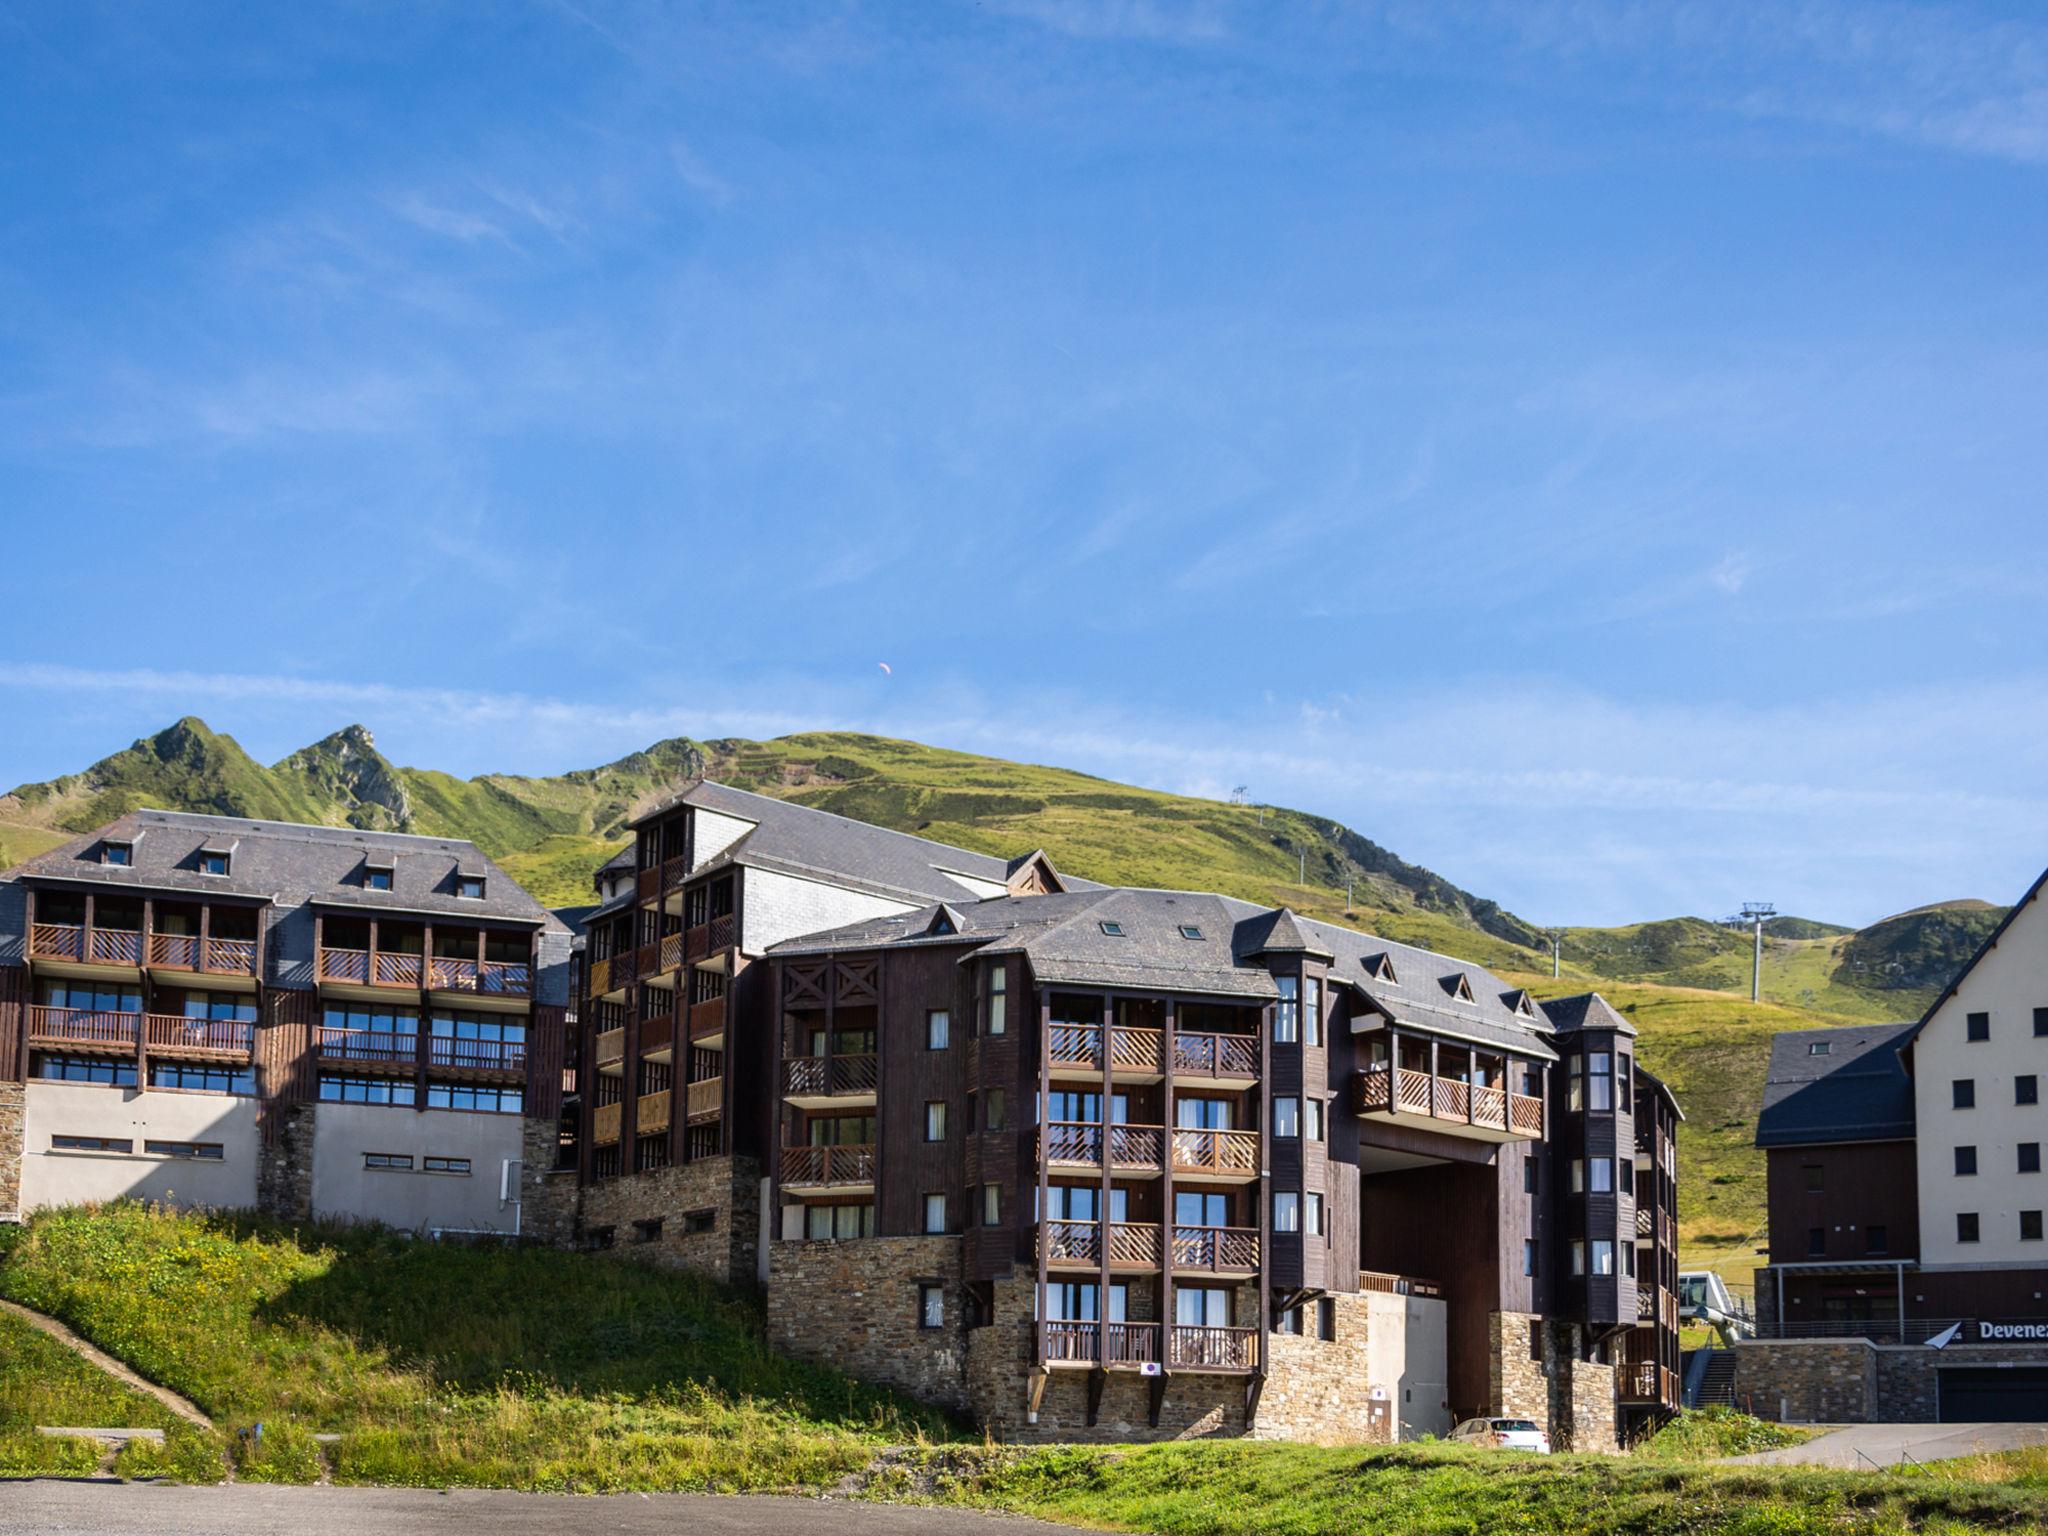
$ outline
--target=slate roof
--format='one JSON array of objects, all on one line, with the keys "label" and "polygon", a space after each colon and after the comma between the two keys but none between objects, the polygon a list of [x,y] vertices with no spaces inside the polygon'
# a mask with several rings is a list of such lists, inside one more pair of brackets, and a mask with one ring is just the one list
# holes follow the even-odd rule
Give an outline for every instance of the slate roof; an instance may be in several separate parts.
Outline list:
[{"label": "slate roof", "polygon": [[[227,895],[291,905],[304,903],[431,915],[438,913],[559,929],[558,921],[468,840],[139,809],[25,862],[4,877],[68,882],[108,889],[174,891],[194,896]],[[201,849],[233,848],[227,875],[200,874],[195,859]],[[391,891],[366,890],[359,882],[366,862],[392,868]],[[106,841],[133,843],[133,864],[122,866],[100,863],[99,848]],[[484,875],[486,896],[478,901],[453,894],[456,873]]]},{"label": "slate roof", "polygon": [[1606,1030],[1633,1036],[1637,1033],[1634,1024],[1614,1008],[1596,991],[1542,1002],[1539,1006],[1559,1033],[1569,1033],[1587,1029]]},{"label": "slate roof", "polygon": [[[1910,1023],[1787,1031],[1774,1036],[1755,1141],[1761,1147],[1904,1139],[1915,1134],[1913,1087],[1900,1052],[1918,1027]],[[1827,1046],[1826,1054],[1816,1056],[1810,1048],[1816,1044]]]}]

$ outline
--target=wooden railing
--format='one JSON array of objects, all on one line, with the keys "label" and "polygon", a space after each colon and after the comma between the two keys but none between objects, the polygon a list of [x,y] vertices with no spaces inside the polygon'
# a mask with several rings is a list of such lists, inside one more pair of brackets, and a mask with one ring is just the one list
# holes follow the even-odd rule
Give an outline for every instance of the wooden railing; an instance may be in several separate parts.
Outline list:
[{"label": "wooden railing", "polygon": [[1672,1403],[1676,1400],[1675,1373],[1653,1361],[1628,1362],[1617,1368],[1617,1397],[1625,1401]]},{"label": "wooden railing", "polygon": [[1382,1065],[1360,1072],[1355,1091],[1358,1112],[1408,1114],[1533,1137],[1542,1135],[1542,1100],[1494,1086],[1476,1085],[1410,1068],[1390,1069]]},{"label": "wooden railing", "polygon": [[623,1061],[625,1045],[625,1031],[623,1027],[617,1027],[599,1033],[594,1040],[594,1065],[601,1067]]},{"label": "wooden railing", "polygon": [[316,1025],[314,1033],[317,1052],[321,1059],[400,1064],[411,1064],[417,1061],[417,1038],[415,1034],[360,1030]]},{"label": "wooden railing", "polygon": [[254,940],[212,937],[203,940],[197,935],[152,933],[147,936],[145,952],[148,965],[157,969],[182,970],[241,975],[255,975],[257,945]]},{"label": "wooden railing", "polygon": [[713,1077],[692,1082],[687,1085],[686,1112],[689,1119],[694,1120],[717,1117],[722,1109],[722,1077]]},{"label": "wooden railing", "polygon": [[432,1065],[466,1069],[509,1071],[523,1069],[526,1058],[525,1041],[462,1038],[433,1035],[429,1037],[429,1060]]},{"label": "wooden railing", "polygon": [[781,1175],[784,1185],[871,1185],[875,1178],[875,1148],[870,1144],[785,1147],[781,1155]]},{"label": "wooden railing", "polygon": [[636,1134],[644,1135],[668,1130],[670,1124],[672,1091],[664,1089],[638,1096],[636,1112]]},{"label": "wooden railing", "polygon": [[39,1006],[28,1008],[28,1033],[31,1040],[81,1044],[135,1046],[141,1014],[111,1011],[103,1012]]},{"label": "wooden railing", "polygon": [[871,1054],[793,1057],[785,1062],[785,1094],[792,1096],[830,1096],[873,1093],[878,1084],[878,1056]]},{"label": "wooden railing", "polygon": [[[1105,1127],[1092,1122],[1053,1122],[1044,1127],[1039,1155],[1047,1161],[1102,1166]],[[1112,1167],[1149,1170],[1160,1168],[1164,1134],[1163,1127],[1113,1124],[1107,1128],[1110,1159]]]},{"label": "wooden railing", "polygon": [[1110,1322],[1106,1329],[1107,1354],[1104,1363],[1108,1365],[1142,1365],[1158,1362],[1159,1324],[1150,1322]]},{"label": "wooden railing", "polygon": [[1544,1128],[1543,1101],[1538,1097],[1516,1093],[1510,1093],[1510,1128],[1517,1133],[1533,1137],[1542,1137]]},{"label": "wooden railing", "polygon": [[417,990],[421,987],[425,964],[424,957],[418,954],[393,951],[372,951],[323,947],[319,954],[318,976],[323,980]]},{"label": "wooden railing", "polygon": [[1096,1360],[1101,1329],[1095,1322],[1050,1320],[1044,1323],[1045,1350],[1047,1363],[1091,1363]]},{"label": "wooden railing", "polygon": [[435,956],[427,964],[427,986],[433,990],[469,992],[482,995],[527,996],[531,993],[532,966],[525,962],[485,961],[453,956]]},{"label": "wooden railing", "polygon": [[1172,1037],[1175,1074],[1257,1078],[1259,1074],[1259,1043],[1256,1037],[1247,1035],[1176,1032]]},{"label": "wooden railing", "polygon": [[1108,1227],[1111,1265],[1154,1267],[1159,1266],[1162,1249],[1160,1228],[1156,1225],[1132,1223],[1113,1223]]},{"label": "wooden railing", "polygon": [[1260,1261],[1260,1234],[1257,1229],[1222,1227],[1177,1225],[1173,1228],[1173,1262],[1175,1269],[1207,1269],[1217,1271],[1257,1271]]},{"label": "wooden railing", "polygon": [[657,971],[665,973],[676,970],[683,964],[683,933],[679,930],[662,936],[659,941],[656,965]]},{"label": "wooden railing", "polygon": [[1045,1241],[1047,1262],[1100,1264],[1101,1256],[1099,1223],[1091,1220],[1053,1220],[1045,1223]]},{"label": "wooden railing", "polygon": [[[1162,1070],[1162,1031],[1116,1026],[1109,1031],[1110,1066],[1116,1070],[1157,1074]],[[1052,1064],[1099,1070],[1103,1064],[1101,1055],[1103,1034],[1100,1024],[1055,1023],[1048,1038]]]},{"label": "wooden railing", "polygon": [[1635,1233],[1638,1238],[1653,1238],[1655,1217],[1651,1209],[1639,1205],[1635,1212]]},{"label": "wooden railing", "polygon": [[1177,1128],[1172,1131],[1172,1159],[1175,1172],[1206,1173],[1257,1176],[1258,1170],[1259,1138],[1255,1132]]},{"label": "wooden railing", "polygon": [[253,1047],[254,1023],[247,1021],[203,1019],[171,1015],[152,1014],[145,1016],[145,1040],[151,1050],[191,1050],[248,1057]]},{"label": "wooden railing", "polygon": [[726,999],[722,996],[690,1004],[689,1028],[692,1039],[721,1033],[725,1027],[726,1011]]},{"label": "wooden railing", "polygon": [[1357,1289],[1362,1292],[1409,1295],[1437,1298],[1444,1296],[1443,1286],[1438,1282],[1389,1272],[1359,1271],[1357,1278]]},{"label": "wooden railing", "polygon": [[593,1144],[606,1145],[619,1142],[622,1131],[622,1103],[595,1105],[593,1116]]},{"label": "wooden railing", "polygon": [[1657,1295],[1654,1286],[1638,1287],[1636,1298],[1636,1318],[1639,1323],[1654,1323],[1657,1319]]},{"label": "wooden railing", "polygon": [[29,939],[30,956],[55,959],[84,960],[86,953],[86,930],[81,926],[46,923],[31,924]]},{"label": "wooden railing", "polygon": [[1256,1330],[1244,1328],[1174,1325],[1169,1332],[1169,1356],[1166,1364],[1173,1368],[1248,1370],[1256,1363]]},{"label": "wooden railing", "polygon": [[737,932],[735,917],[730,913],[710,919],[709,928],[709,940],[707,953],[715,953],[735,945]]}]

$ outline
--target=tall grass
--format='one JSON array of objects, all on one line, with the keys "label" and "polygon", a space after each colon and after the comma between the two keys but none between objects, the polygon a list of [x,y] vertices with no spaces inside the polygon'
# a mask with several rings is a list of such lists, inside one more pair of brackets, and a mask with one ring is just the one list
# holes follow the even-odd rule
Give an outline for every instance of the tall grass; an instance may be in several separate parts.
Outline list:
[{"label": "tall grass", "polygon": [[216,1481],[223,1473],[219,1438],[191,1427],[152,1397],[129,1388],[17,1318],[0,1313],[0,1476],[89,1474],[103,1458],[103,1447],[94,1440],[39,1435],[38,1426],[101,1428],[155,1428],[167,1431],[164,1448],[137,1441],[124,1459],[133,1475],[176,1475],[187,1481]]}]

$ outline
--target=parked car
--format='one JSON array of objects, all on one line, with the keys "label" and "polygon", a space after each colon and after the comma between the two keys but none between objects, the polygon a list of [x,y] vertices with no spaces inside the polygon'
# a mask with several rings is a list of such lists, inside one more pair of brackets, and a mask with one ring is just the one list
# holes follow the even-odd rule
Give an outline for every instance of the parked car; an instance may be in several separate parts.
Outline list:
[{"label": "parked car", "polygon": [[1535,1452],[1548,1455],[1550,1448],[1547,1433],[1533,1421],[1523,1418],[1496,1417],[1470,1419],[1458,1425],[1451,1436],[1452,1442]]}]

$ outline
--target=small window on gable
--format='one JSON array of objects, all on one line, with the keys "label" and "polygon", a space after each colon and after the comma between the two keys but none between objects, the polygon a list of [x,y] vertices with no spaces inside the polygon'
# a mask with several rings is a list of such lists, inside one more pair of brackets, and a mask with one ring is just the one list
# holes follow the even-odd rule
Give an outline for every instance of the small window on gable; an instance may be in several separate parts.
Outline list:
[{"label": "small window on gable", "polygon": [[1375,979],[1392,984],[1398,984],[1398,978],[1390,955],[1383,953],[1368,958],[1364,963],[1369,974]]},{"label": "small window on gable", "polygon": [[130,842],[108,840],[101,845],[101,862],[106,865],[127,867],[133,864],[133,846]]},{"label": "small window on gable", "polygon": [[218,849],[203,849],[198,853],[197,864],[198,872],[209,875],[226,876],[230,871],[230,854],[228,850]]},{"label": "small window on gable", "polygon": [[1988,1012],[1971,1012],[1966,1015],[1966,1038],[1969,1043],[1988,1042],[1990,1033],[1990,1016]]},{"label": "small window on gable", "polygon": [[1100,931],[1107,936],[1118,937],[1124,936],[1124,929],[1120,922],[1109,920],[1104,920],[1099,923]]},{"label": "small window on gable", "polygon": [[1469,1002],[1474,1001],[1474,995],[1468,979],[1463,973],[1458,973],[1446,979],[1447,987],[1453,997],[1460,1001]]},{"label": "small window on gable", "polygon": [[388,865],[366,864],[363,874],[362,887],[370,890],[385,891],[392,891],[394,870]]},{"label": "small window on gable", "polygon": [[485,876],[478,874],[458,873],[456,877],[455,893],[458,898],[480,900],[485,897]]},{"label": "small window on gable", "polygon": [[1201,940],[1203,936],[1201,929],[1197,926],[1184,924],[1179,926],[1178,930],[1181,937],[1188,940]]},{"label": "small window on gable", "polygon": [[1519,1017],[1530,1018],[1535,1017],[1535,1009],[1529,995],[1526,991],[1518,991],[1514,996],[1514,1011]]}]

